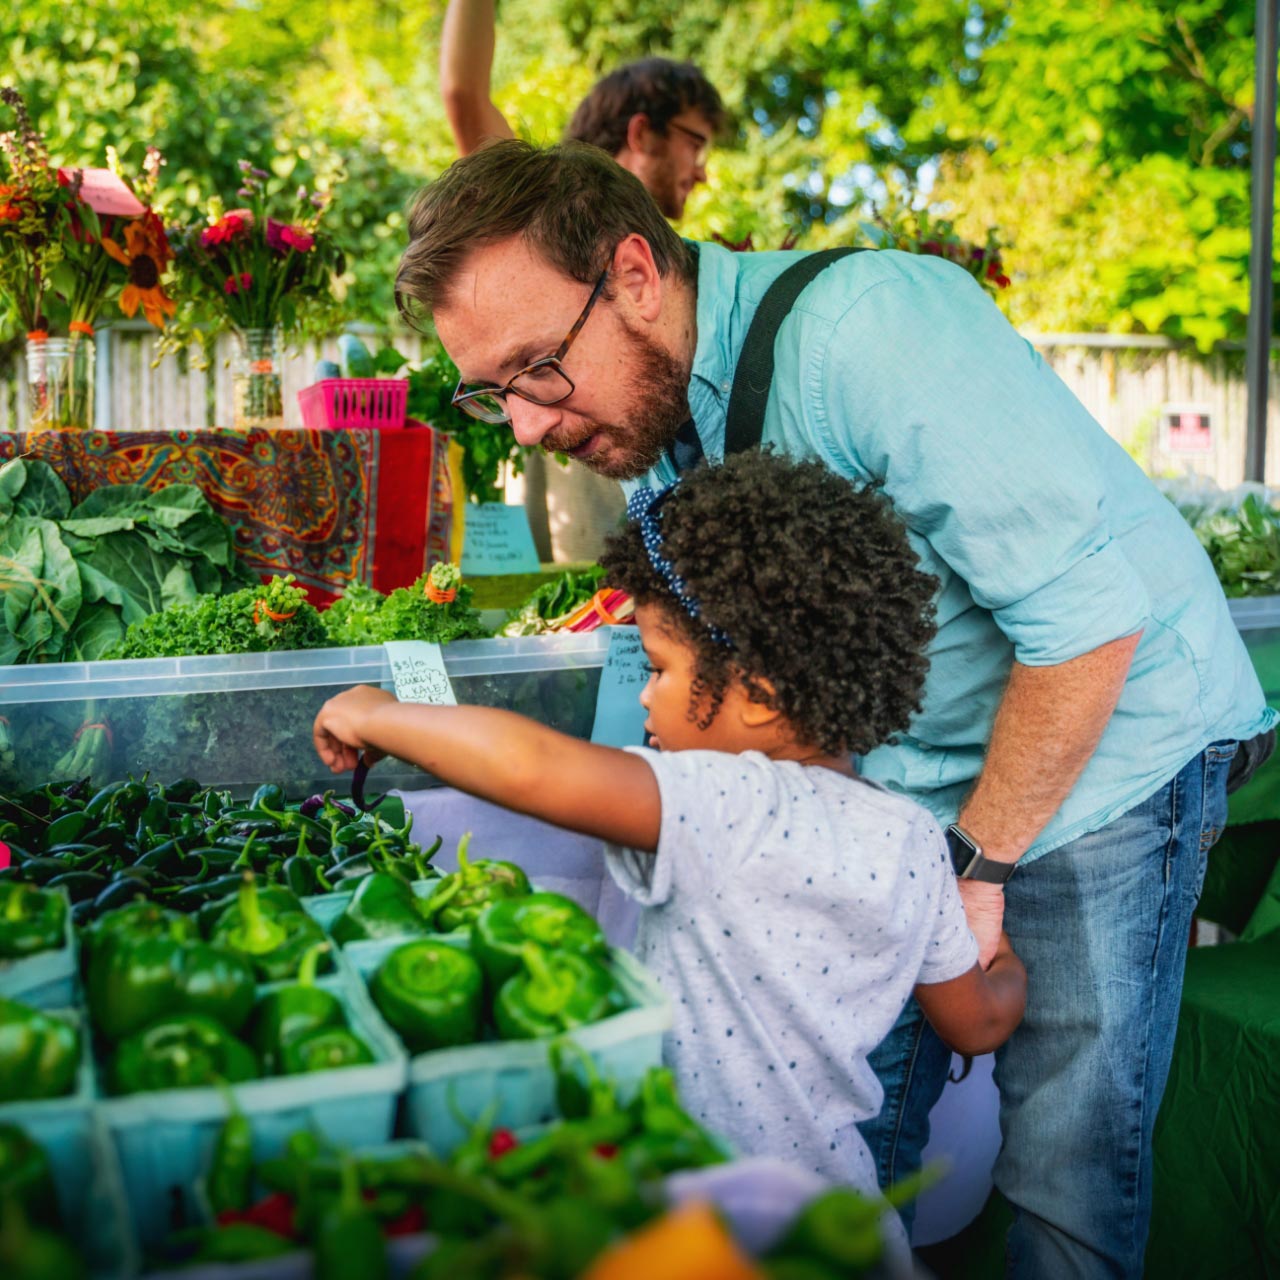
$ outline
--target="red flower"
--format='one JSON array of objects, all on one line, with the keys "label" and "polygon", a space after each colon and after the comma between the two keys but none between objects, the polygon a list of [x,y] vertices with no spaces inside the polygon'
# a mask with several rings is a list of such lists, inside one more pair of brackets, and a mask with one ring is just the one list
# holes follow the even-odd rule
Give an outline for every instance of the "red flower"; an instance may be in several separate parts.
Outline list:
[{"label": "red flower", "polygon": [[268,217],[266,231],[266,243],[273,252],[282,254],[289,250],[305,253],[311,249],[315,242],[314,236],[301,227],[282,223]]},{"label": "red flower", "polygon": [[238,276],[232,275],[227,277],[224,283],[224,290],[229,296],[242,291],[247,292],[252,286],[253,280],[252,273],[244,272]]},{"label": "red flower", "polygon": [[252,225],[253,219],[252,213],[247,210],[238,210],[227,214],[201,232],[201,245],[207,247],[227,243],[246,233]]}]

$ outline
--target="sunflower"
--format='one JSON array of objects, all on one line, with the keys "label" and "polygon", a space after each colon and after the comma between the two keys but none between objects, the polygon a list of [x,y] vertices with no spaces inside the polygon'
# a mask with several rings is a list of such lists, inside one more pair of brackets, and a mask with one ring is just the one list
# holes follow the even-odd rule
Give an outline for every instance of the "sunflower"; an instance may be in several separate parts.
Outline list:
[{"label": "sunflower", "polygon": [[124,231],[125,248],[115,240],[104,235],[101,242],[105,252],[128,268],[129,281],[119,297],[122,313],[131,318],[141,304],[147,321],[159,328],[164,328],[164,315],[174,315],[176,307],[175,301],[166,295],[161,284],[161,277],[172,255],[161,220],[150,209],[143,216],[126,224]]}]

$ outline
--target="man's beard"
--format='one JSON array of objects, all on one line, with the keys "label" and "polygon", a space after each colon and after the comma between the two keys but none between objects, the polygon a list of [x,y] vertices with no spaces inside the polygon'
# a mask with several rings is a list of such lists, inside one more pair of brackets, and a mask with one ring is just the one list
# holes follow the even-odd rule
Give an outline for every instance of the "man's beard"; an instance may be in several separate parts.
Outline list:
[{"label": "man's beard", "polygon": [[627,329],[633,360],[625,391],[638,407],[614,424],[588,420],[575,428],[574,440],[543,438],[542,447],[548,452],[559,452],[579,446],[599,431],[605,436],[606,446],[596,454],[580,461],[584,466],[608,478],[620,480],[639,478],[657,464],[690,414],[687,395],[689,372],[664,348],[642,333]]}]

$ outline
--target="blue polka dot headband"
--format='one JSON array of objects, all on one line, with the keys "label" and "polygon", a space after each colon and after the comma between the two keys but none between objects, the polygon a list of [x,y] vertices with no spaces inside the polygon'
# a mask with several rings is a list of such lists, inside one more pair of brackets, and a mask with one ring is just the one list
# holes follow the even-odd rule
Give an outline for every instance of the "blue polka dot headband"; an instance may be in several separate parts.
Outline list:
[{"label": "blue polka dot headband", "polygon": [[643,486],[634,490],[627,502],[627,519],[638,523],[645,548],[653,568],[663,579],[682,607],[691,618],[702,622],[715,642],[732,648],[732,640],[722,629],[702,619],[698,601],[689,591],[685,579],[677,573],[672,563],[664,554],[660,523],[661,507],[677,486],[673,483],[656,492],[651,487]]}]

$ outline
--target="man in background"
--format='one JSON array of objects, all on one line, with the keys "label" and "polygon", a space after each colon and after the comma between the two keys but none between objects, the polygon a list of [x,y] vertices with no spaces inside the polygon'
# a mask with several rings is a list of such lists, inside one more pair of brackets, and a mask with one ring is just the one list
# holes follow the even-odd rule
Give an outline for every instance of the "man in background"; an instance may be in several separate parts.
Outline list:
[{"label": "man in background", "polygon": [[[628,63],[599,81],[577,108],[564,137],[598,146],[640,179],[667,218],[679,221],[692,188],[708,180],[705,165],[712,140],[726,117],[719,94],[695,65],[654,57]],[[446,114],[460,154],[466,156],[490,140],[515,137],[513,129],[491,99],[491,73],[495,44],[495,0],[449,0],[442,33],[440,83]]]}]

